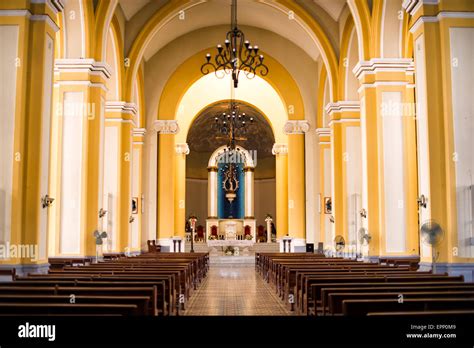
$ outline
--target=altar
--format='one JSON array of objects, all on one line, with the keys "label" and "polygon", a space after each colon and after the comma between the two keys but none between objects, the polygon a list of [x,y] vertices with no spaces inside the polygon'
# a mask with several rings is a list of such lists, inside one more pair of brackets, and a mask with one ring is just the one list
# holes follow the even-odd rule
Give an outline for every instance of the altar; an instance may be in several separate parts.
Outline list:
[{"label": "altar", "polygon": [[206,219],[206,233],[208,246],[212,243],[230,241],[234,243],[227,245],[237,246],[236,242],[245,242],[241,245],[252,246],[255,242],[256,232],[256,223],[255,219]]}]

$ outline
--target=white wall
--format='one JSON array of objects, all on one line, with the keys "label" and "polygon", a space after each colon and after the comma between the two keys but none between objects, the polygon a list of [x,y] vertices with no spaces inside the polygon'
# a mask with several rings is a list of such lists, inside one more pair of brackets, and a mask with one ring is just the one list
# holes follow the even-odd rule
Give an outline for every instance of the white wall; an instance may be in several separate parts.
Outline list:
[{"label": "white wall", "polygon": [[[415,90],[417,103],[416,104],[417,126],[417,145],[418,167],[418,189],[419,195],[424,195],[428,197],[427,208],[421,208],[419,217],[420,225],[431,218],[430,205],[430,186],[428,148],[428,135],[427,112],[426,97],[427,93],[426,78],[425,59],[424,36],[420,35],[415,41],[414,47],[416,88]],[[421,242],[421,256],[428,257],[431,255],[431,248]]]},{"label": "white wall", "polygon": [[402,107],[397,108],[383,107],[384,105],[389,106],[401,105],[402,101],[402,97],[401,92],[382,92],[382,111],[381,116],[383,147],[383,173],[384,211],[385,244],[386,252],[404,252],[406,249],[406,231],[404,178],[403,147],[403,122]]},{"label": "white wall", "polygon": [[454,139],[456,181],[457,225],[459,256],[464,257],[474,257],[474,246],[468,245],[468,239],[474,236],[474,181],[474,100],[473,96],[474,86],[474,28],[450,28],[451,61],[452,91],[452,104]]},{"label": "white wall", "polygon": [[354,27],[351,33],[347,52],[347,65],[346,69],[345,93],[345,100],[350,101],[358,101],[359,99],[358,90],[359,86],[359,82],[354,73],[353,74],[353,70],[359,61],[358,50],[358,40],[356,32],[356,28]]},{"label": "white wall", "polygon": [[[132,198],[134,197],[138,198],[138,206],[139,212],[141,209],[141,200],[139,194],[139,180],[140,170],[139,172],[141,158],[140,157],[140,150],[136,148],[133,149],[132,164],[132,169],[131,167],[132,173],[131,180],[132,184],[131,193]],[[138,214],[134,215],[135,219],[131,226],[131,248],[140,248],[139,241],[139,226],[141,222]]]},{"label": "white wall", "polygon": [[118,204],[117,200],[118,192],[118,185],[119,151],[118,147],[119,143],[119,131],[117,126],[107,125],[105,129],[104,165],[104,203],[107,202],[107,206],[103,207],[107,212],[107,225],[105,229],[107,231],[108,237],[104,249],[109,250],[115,250],[116,248],[118,235]]},{"label": "white wall", "polygon": [[119,65],[117,60],[118,58],[116,53],[117,51],[115,37],[113,34],[112,28],[109,28],[107,36],[106,59],[106,63],[108,64],[111,70],[111,74],[110,78],[106,80],[106,85],[107,89],[106,97],[108,101],[116,101],[120,99],[118,95],[119,91],[118,82],[119,77],[118,74],[118,69]]},{"label": "white wall", "polygon": [[[324,149],[323,153],[324,159],[324,191],[322,199],[322,210],[324,213],[324,197],[331,197],[332,194],[331,189],[332,185],[331,184],[331,169],[332,165],[331,164],[331,149]],[[325,239],[324,244],[325,248],[328,247],[333,247],[334,234],[332,230],[333,225],[330,221],[330,215],[325,213],[324,218]]]},{"label": "white wall", "polygon": [[63,12],[65,20],[65,58],[85,58],[85,22],[84,24],[85,16],[82,0],[69,0],[65,3],[65,7]]},{"label": "white wall", "polygon": [[401,56],[401,31],[403,20],[400,18],[399,11],[403,11],[401,0],[384,0],[383,3],[382,14],[381,41],[380,45],[381,55],[382,58],[397,58]]},{"label": "white wall", "polygon": [[346,168],[346,198],[347,215],[346,219],[348,226],[348,239],[347,244],[357,243],[358,235],[358,230],[360,227],[360,217],[359,212],[361,208],[362,182],[362,162],[361,158],[362,154],[361,149],[361,132],[360,127],[354,127],[346,127],[346,144],[345,148]]},{"label": "white wall", "polygon": [[84,96],[82,92],[65,92],[63,99],[63,127],[62,136],[63,142],[62,146],[61,195],[60,247],[60,254],[80,254],[81,217],[82,187],[83,144],[82,143],[85,118],[78,105],[83,105]]},{"label": "white wall", "polygon": [[[42,196],[49,193],[49,176],[50,154],[50,141],[51,113],[53,68],[54,46],[54,40],[47,34],[45,42],[45,57],[43,69],[44,76],[43,85],[42,118],[41,131],[41,168],[40,195]],[[40,210],[40,229],[38,245],[39,243],[39,259],[45,259],[47,255],[48,218],[48,209],[45,209],[38,205]]]},{"label": "white wall", "polygon": [[0,157],[0,243],[4,243],[10,241],[11,227],[12,171],[13,171],[14,151],[15,110],[16,92],[16,82],[17,74],[16,59],[18,56],[18,38],[19,30],[18,26],[0,26],[0,78],[1,82],[0,93],[1,116],[0,129],[0,145],[2,153]]}]

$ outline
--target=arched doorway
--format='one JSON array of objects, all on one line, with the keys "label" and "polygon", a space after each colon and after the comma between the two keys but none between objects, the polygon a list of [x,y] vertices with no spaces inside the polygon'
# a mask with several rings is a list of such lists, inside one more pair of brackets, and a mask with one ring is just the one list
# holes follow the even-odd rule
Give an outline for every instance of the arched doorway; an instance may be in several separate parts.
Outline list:
[{"label": "arched doorway", "polygon": [[[228,107],[228,101],[220,101],[203,109],[191,124],[186,141],[190,150],[186,160],[186,217],[193,215],[197,217],[198,231],[205,231],[206,238],[198,234],[198,241],[205,241],[210,234],[211,226],[219,226],[219,220],[235,218],[242,221],[242,227],[249,226],[251,235],[255,241],[259,227],[263,232],[266,227],[265,219],[269,214],[276,223],[276,176],[275,157],[272,153],[275,138],[272,129],[265,116],[253,106],[239,101],[240,110],[244,112],[255,120],[244,137],[237,141],[237,148],[243,156],[225,155],[226,139],[218,136],[213,128],[214,117]],[[240,181],[239,192],[234,202],[230,203],[222,196],[220,170],[227,162],[236,160],[240,173]],[[240,230],[239,234],[245,233]]]}]

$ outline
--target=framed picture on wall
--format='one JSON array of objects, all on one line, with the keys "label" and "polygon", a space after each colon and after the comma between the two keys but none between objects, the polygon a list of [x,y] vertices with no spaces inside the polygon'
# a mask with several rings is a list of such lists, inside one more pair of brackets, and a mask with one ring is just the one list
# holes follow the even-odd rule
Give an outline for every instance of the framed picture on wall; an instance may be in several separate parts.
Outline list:
[{"label": "framed picture on wall", "polygon": [[324,213],[327,214],[331,214],[332,212],[332,202],[331,197],[324,197]]},{"label": "framed picture on wall", "polygon": [[138,214],[138,197],[132,197],[132,214]]}]

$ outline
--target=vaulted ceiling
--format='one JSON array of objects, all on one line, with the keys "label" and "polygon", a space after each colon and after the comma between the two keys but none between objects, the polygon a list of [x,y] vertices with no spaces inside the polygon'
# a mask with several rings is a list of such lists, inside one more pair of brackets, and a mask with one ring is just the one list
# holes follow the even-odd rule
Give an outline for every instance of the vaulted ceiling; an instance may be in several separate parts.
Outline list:
[{"label": "vaulted ceiling", "polygon": [[[298,22],[288,19],[288,14],[273,6],[271,1],[238,0],[238,23],[242,26],[253,26],[273,32],[294,43],[306,52],[315,62],[320,54],[317,44]],[[186,11],[184,20],[174,21],[169,21],[149,43],[144,55],[145,60],[148,60],[158,51],[172,41],[189,32],[212,26],[225,25],[230,24],[230,6],[231,0],[208,0],[191,7]],[[129,40],[124,44],[127,48],[140,29],[156,10],[164,6],[169,0],[118,0],[126,20],[130,23],[129,28],[131,34],[127,34]],[[326,23],[321,23],[336,46],[338,34],[335,30],[337,21],[342,12],[347,0],[294,0],[306,8],[311,8],[311,12],[318,14],[319,19],[323,18]],[[257,44],[255,38],[247,38]],[[287,23],[282,26],[282,22]]]}]

